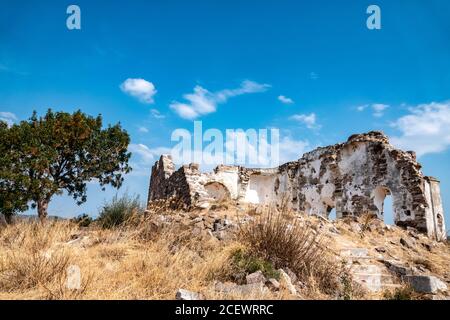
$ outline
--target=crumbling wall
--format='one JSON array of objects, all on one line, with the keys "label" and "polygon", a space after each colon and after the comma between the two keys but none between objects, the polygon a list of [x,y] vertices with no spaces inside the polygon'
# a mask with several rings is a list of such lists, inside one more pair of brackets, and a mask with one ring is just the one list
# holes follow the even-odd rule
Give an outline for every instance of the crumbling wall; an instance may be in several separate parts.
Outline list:
[{"label": "crumbling wall", "polygon": [[299,160],[271,169],[257,169],[229,166],[219,166],[211,173],[200,173],[196,164],[181,167],[177,172],[170,157],[164,156],[153,166],[149,197],[149,202],[161,199],[176,199],[177,206],[185,208],[207,207],[213,202],[227,198],[237,203],[287,205],[293,210],[326,217],[335,208],[337,218],[366,214],[373,214],[383,220],[385,196],[391,195],[393,199],[393,208],[394,220],[397,225],[413,227],[438,239],[445,238],[445,224],[438,180],[423,175],[414,153],[399,150],[390,145],[387,137],[380,132],[370,132],[351,136],[347,142],[317,149],[305,154]]}]

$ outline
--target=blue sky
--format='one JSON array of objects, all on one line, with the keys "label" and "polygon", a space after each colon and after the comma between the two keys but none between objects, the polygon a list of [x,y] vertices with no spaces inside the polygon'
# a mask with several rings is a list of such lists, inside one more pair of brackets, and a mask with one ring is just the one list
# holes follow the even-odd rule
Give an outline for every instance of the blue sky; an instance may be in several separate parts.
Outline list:
[{"label": "blue sky", "polygon": [[[122,192],[137,193],[144,200],[147,196],[150,168],[159,153],[174,145],[169,139],[174,128],[185,128],[192,131],[194,118],[202,120],[204,128],[280,128],[286,159],[297,159],[303,152],[318,146],[341,142],[354,133],[378,129],[386,132],[397,146],[418,151],[424,173],[440,178],[447,221],[450,221],[450,174],[448,167],[450,156],[450,2],[446,0],[319,1],[76,1],[72,2],[51,0],[29,1],[0,0],[0,118],[13,122],[27,119],[34,109],[41,113],[50,107],[56,110],[72,111],[80,108],[91,115],[102,114],[106,123],[121,122],[131,135],[134,173],[127,177]],[[115,193],[112,189],[101,194],[95,185],[90,185],[87,203],[79,207],[68,197],[58,197],[50,206],[50,214],[70,216],[86,212],[94,216],[99,207]],[[368,30],[366,8],[375,3],[381,8],[382,30]],[[66,9],[71,3],[81,7],[81,30],[68,30]],[[144,79],[145,82],[124,82],[128,79]]]}]

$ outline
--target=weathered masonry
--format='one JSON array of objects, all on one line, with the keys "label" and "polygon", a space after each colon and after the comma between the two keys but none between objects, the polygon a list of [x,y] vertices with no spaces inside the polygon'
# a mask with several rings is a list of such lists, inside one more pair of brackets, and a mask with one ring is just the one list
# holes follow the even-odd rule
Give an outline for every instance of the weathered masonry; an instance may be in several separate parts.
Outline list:
[{"label": "weathered masonry", "polygon": [[149,205],[158,200],[168,201],[174,207],[186,209],[205,208],[216,202],[225,201],[234,201],[238,204],[255,204],[259,205],[287,203],[293,210],[327,217],[334,208],[337,218],[348,216],[358,216],[366,213],[375,214],[382,220],[384,213],[384,201],[387,195],[392,196],[394,220],[397,225],[405,227],[413,227],[440,241],[446,237],[443,207],[441,199],[439,181],[434,178],[424,176],[413,152],[399,150],[390,145],[387,137],[382,132],[371,132],[364,134],[357,134],[350,137],[347,142],[317,149],[305,154],[298,161],[290,162],[273,169],[259,169],[220,165],[212,173],[200,173],[198,164],[185,165],[176,170],[170,156],[163,155],[152,168],[149,196]]}]

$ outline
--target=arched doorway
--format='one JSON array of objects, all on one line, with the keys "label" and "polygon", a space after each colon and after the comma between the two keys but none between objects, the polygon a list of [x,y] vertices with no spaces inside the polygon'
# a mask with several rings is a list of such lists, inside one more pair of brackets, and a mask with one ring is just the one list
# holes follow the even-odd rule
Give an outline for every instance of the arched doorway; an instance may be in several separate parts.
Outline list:
[{"label": "arched doorway", "polygon": [[384,221],[388,225],[395,225],[395,220],[393,206],[393,198],[390,189],[384,186],[379,186],[373,191],[372,196],[375,205],[377,209],[377,214],[378,218]]},{"label": "arched doorway", "polygon": [[231,200],[231,195],[229,191],[222,183],[216,182],[212,182],[205,185],[205,188],[209,196],[215,200],[217,202],[222,202],[226,201]]},{"label": "arched doorway", "polygon": [[332,221],[336,221],[337,219],[337,217],[336,208],[333,208],[329,207],[328,214],[328,219]]}]

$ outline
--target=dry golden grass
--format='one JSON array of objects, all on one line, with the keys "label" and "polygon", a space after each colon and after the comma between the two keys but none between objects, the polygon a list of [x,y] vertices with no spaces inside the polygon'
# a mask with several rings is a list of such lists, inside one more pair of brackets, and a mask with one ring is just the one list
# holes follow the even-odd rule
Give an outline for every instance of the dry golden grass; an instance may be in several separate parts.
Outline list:
[{"label": "dry golden grass", "polygon": [[[191,229],[180,224],[162,228],[147,218],[124,227],[106,230],[94,225],[86,229],[79,228],[76,224],[65,221],[50,221],[44,224],[36,222],[22,222],[0,229],[0,299],[174,299],[176,291],[181,288],[200,293],[207,299],[300,299],[335,299],[338,295],[327,293],[324,289],[325,278],[335,279],[336,273],[339,277],[348,276],[340,267],[340,250],[347,246],[368,248],[371,255],[377,256],[376,247],[386,247],[385,257],[407,262],[412,266],[420,266],[445,279],[449,274],[450,247],[443,243],[436,243],[425,237],[418,239],[414,250],[405,249],[399,242],[401,237],[408,237],[407,232],[397,227],[387,230],[376,225],[380,223],[377,219],[362,222],[366,227],[363,236],[358,232],[353,232],[346,221],[328,222],[318,218],[302,216],[302,227],[309,226],[316,232],[320,232],[328,238],[327,242],[318,241],[322,249],[317,252],[324,253],[323,246],[330,252],[334,252],[337,265],[335,270],[326,269],[319,275],[320,261],[316,254],[312,254],[312,263],[300,277],[305,286],[300,291],[300,296],[293,296],[284,290],[278,292],[266,291],[244,296],[215,292],[215,281],[226,281],[233,272],[232,256],[237,250],[252,250],[251,243],[239,239],[224,241],[193,234]],[[275,238],[267,238],[266,245],[272,245],[275,251],[297,252],[295,245],[302,239],[296,239],[272,224],[276,228],[262,229],[270,232]],[[68,271],[73,265],[81,270],[81,281],[79,289],[70,289],[67,285]],[[286,220],[278,225],[295,229],[288,220],[294,218],[283,213]],[[304,235],[307,242],[316,241],[318,236],[309,233]],[[279,239],[286,240],[290,247],[280,247]],[[338,229],[340,234],[326,232],[331,227]],[[269,254],[268,259],[284,257]],[[432,249],[428,250],[424,244],[429,244]],[[279,260],[280,266],[287,261]],[[352,280],[344,279],[341,284]],[[259,212],[255,219],[262,216]]]},{"label": "dry golden grass", "polygon": [[[0,299],[174,299],[176,291],[181,288],[199,292],[209,299],[225,298],[230,299],[244,298],[237,295],[224,295],[214,290],[216,275],[226,270],[232,252],[242,246],[234,242],[206,241],[176,229],[161,231],[151,237],[148,236],[148,221],[144,221],[138,226],[108,230],[93,227],[88,230],[81,230],[74,224],[61,221],[43,224],[26,222],[21,222],[0,230]],[[67,274],[69,266],[77,266],[81,272],[81,288],[72,290],[66,286]],[[284,293],[273,294],[269,291],[245,298],[281,299],[285,297]],[[76,236],[80,239],[70,243]]]}]

